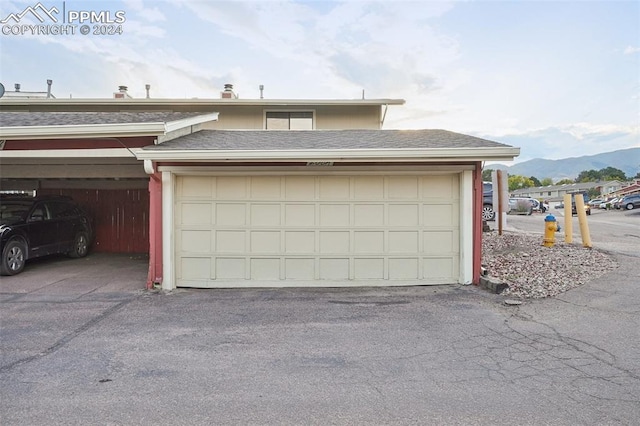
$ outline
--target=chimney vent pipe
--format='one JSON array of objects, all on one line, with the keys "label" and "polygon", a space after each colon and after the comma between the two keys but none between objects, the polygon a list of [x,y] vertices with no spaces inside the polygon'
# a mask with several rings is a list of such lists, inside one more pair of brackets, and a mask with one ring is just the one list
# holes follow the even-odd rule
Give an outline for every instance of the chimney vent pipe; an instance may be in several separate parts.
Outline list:
[{"label": "chimney vent pipe", "polygon": [[233,84],[232,84],[226,83],[228,84],[224,84],[224,89],[221,93],[221,98],[224,99],[236,99],[239,97],[234,93],[233,88]]}]

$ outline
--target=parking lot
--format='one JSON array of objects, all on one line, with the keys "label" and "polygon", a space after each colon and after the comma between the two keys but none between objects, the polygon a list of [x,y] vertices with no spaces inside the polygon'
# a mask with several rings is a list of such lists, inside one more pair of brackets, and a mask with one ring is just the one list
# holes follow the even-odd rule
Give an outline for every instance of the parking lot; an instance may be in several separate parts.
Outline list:
[{"label": "parking lot", "polygon": [[[184,290],[167,293],[144,290],[147,258],[93,254],[84,259],[48,258],[31,263],[21,275],[0,278],[1,333],[0,338],[0,413],[2,425],[104,425],[317,424],[439,424],[446,425],[635,424],[640,417],[639,254],[633,243],[638,236],[639,212],[601,212],[589,217],[594,245],[611,244],[620,267],[601,278],[553,299],[530,301],[518,306],[505,305],[504,298],[471,286],[436,286],[403,288]],[[543,214],[508,217],[508,226],[543,233]]]},{"label": "parking lot", "polygon": [[[625,254],[631,256],[638,256],[640,252],[640,209],[628,210],[610,210],[592,209],[591,215],[587,216],[588,227],[593,247],[615,253]],[[530,216],[522,215],[507,215],[506,222],[506,227],[532,233],[544,234],[544,219],[548,214],[555,215],[562,230],[555,237],[563,241],[566,228],[565,222],[564,209],[552,209],[545,213],[535,213]],[[573,239],[575,243],[581,244],[580,228],[577,216],[572,216]],[[496,222],[489,222],[490,227],[495,230],[498,226]]]}]

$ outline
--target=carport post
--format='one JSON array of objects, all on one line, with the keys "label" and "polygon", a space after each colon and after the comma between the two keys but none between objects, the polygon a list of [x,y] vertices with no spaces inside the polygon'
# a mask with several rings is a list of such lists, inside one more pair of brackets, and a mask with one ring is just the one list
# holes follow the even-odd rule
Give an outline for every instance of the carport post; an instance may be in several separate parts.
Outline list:
[{"label": "carport post", "polygon": [[149,206],[149,268],[147,281],[146,285],[147,289],[151,289],[157,284],[162,283],[163,271],[162,252],[162,179],[160,173],[154,173],[150,175],[149,186],[149,195],[150,193]]}]

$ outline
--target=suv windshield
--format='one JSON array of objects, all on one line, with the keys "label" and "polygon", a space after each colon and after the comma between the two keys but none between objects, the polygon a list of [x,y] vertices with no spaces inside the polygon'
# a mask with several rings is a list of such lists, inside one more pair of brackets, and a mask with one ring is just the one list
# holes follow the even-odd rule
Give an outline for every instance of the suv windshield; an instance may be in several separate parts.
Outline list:
[{"label": "suv windshield", "polygon": [[5,224],[21,220],[25,220],[27,214],[32,204],[31,202],[19,202],[13,201],[11,202],[2,202],[0,205],[0,223]]}]

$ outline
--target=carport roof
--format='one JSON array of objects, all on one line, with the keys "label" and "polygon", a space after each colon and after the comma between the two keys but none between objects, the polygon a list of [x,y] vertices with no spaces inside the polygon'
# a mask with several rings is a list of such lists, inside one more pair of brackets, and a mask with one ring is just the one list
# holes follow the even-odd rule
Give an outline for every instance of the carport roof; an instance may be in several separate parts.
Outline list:
[{"label": "carport roof", "polygon": [[218,113],[176,112],[30,112],[0,111],[0,138],[9,139],[70,137],[86,137],[106,134],[124,136],[151,135],[162,135],[181,128],[210,121],[217,120]]},{"label": "carport roof", "polygon": [[475,161],[496,160],[511,160],[519,154],[519,148],[476,137],[438,129],[425,130],[333,130],[281,131],[205,130],[178,138],[153,146],[147,146],[137,154],[138,159],[173,161],[209,161],[213,160],[234,161],[246,161],[283,160],[298,161],[302,158],[309,160],[339,161],[349,159],[353,160],[402,161],[429,159],[436,161],[459,160]]}]

